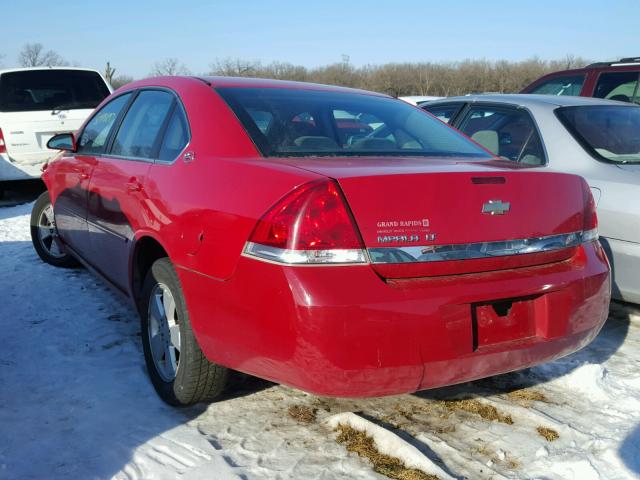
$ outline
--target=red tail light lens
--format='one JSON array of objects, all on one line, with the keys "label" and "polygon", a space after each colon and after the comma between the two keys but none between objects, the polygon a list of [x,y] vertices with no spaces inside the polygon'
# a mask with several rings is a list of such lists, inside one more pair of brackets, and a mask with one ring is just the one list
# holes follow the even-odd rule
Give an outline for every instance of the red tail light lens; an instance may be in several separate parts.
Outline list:
[{"label": "red tail light lens", "polygon": [[5,140],[1,128],[0,130],[0,153],[5,153],[7,152]]},{"label": "red tail light lens", "polygon": [[246,254],[283,263],[362,263],[366,261],[363,245],[342,193],[334,181],[318,181],[306,184],[287,194],[260,219],[249,240],[245,249]]},{"label": "red tail light lens", "polygon": [[583,183],[583,188],[585,200],[584,223],[582,238],[584,242],[598,239],[598,221],[597,217],[596,204],[590,188],[584,180]]}]

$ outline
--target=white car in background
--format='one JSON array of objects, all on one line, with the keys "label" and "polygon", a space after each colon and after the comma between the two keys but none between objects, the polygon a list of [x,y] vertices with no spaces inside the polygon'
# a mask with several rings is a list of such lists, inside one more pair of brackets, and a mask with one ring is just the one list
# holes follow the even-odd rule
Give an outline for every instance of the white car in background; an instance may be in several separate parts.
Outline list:
[{"label": "white car in background", "polygon": [[77,68],[67,68],[39,67],[19,69],[0,70],[0,196],[7,181],[21,180],[40,177],[40,166],[57,152],[46,149],[47,141],[55,134],[77,130],[97,105],[111,93],[111,89],[100,73],[94,70]]},{"label": "white car in background", "polygon": [[[498,94],[452,97],[426,104],[422,108],[461,131],[498,156],[521,164],[542,167],[583,176],[590,186],[597,205],[600,240],[610,260],[613,277],[612,294],[614,298],[640,304],[640,106],[622,102],[583,97],[524,94]],[[530,192],[534,196],[545,196],[545,190]]]}]

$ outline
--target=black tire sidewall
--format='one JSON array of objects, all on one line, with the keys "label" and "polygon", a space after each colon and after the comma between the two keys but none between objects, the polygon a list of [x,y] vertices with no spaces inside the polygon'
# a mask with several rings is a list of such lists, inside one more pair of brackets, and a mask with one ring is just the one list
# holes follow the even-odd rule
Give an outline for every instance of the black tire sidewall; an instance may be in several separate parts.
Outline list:
[{"label": "black tire sidewall", "polygon": [[32,210],[30,222],[30,232],[33,246],[37,254],[44,262],[57,267],[70,268],[78,266],[78,262],[72,256],[67,253],[61,257],[53,257],[42,246],[39,236],[39,221],[42,213],[51,203],[50,197],[48,191],[45,191],[39,196],[34,205]]},{"label": "black tire sidewall", "polygon": [[[147,274],[143,285],[139,308],[141,323],[141,335],[146,365],[152,383],[157,392],[164,401],[171,405],[182,406],[193,403],[193,399],[184,395],[185,378],[199,348],[190,327],[188,312],[178,277],[169,259],[163,258],[155,261]],[[150,296],[155,286],[160,283],[165,285],[171,292],[175,302],[180,332],[180,357],[175,379],[170,382],[164,381],[157,370],[151,352],[148,331],[148,312]]]}]

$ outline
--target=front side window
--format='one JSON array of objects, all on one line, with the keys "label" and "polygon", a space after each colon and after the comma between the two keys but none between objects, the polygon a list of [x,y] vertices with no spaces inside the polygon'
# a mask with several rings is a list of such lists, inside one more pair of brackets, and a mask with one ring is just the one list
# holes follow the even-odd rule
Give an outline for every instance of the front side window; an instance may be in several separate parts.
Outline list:
[{"label": "front side window", "polygon": [[527,93],[536,94],[540,94],[562,96],[579,96],[581,92],[585,79],[585,75],[577,75],[573,76],[566,76],[553,78],[537,86]]},{"label": "front side window", "polygon": [[436,105],[432,106],[428,104],[422,107],[420,107],[429,112],[437,118],[445,123],[449,124],[453,117],[458,113],[462,106],[462,104]]},{"label": "front side window", "polygon": [[556,112],[557,116],[568,130],[589,153],[597,159],[604,161],[619,163],[640,163],[640,112],[640,107],[620,105],[622,106],[587,106],[559,108]]},{"label": "front side window", "polygon": [[534,123],[529,113],[519,108],[483,106],[477,105],[470,108],[460,126],[460,130],[493,153],[502,158],[531,165],[541,165],[545,163],[545,157],[541,141]]},{"label": "front side window", "polygon": [[626,72],[602,73],[598,78],[594,93],[594,97],[627,102],[631,102],[635,99],[640,104],[640,98],[635,98],[638,94],[638,82],[639,72]]},{"label": "front side window", "polygon": [[89,154],[102,153],[112,128],[121,111],[126,105],[131,97],[131,93],[126,93],[114,99],[108,103],[98,112],[93,116],[84,129],[78,141],[78,153]]},{"label": "front side window", "polygon": [[95,72],[79,70],[66,70],[52,69],[50,70],[39,70],[8,72],[0,75],[0,111],[7,112],[54,110],[85,109],[93,109],[110,94],[109,90],[101,76]]},{"label": "front side window", "polygon": [[118,156],[149,159],[154,158],[161,130],[173,104],[174,100],[173,95],[167,92],[156,90],[148,90],[140,92],[126,114],[113,142],[111,153]]},{"label": "front side window", "polygon": [[454,130],[421,111],[399,100],[357,93],[275,88],[248,88],[226,87],[216,89],[237,116],[256,145],[264,156],[373,156],[384,155],[407,156],[459,156],[482,159],[491,158],[488,154]]}]

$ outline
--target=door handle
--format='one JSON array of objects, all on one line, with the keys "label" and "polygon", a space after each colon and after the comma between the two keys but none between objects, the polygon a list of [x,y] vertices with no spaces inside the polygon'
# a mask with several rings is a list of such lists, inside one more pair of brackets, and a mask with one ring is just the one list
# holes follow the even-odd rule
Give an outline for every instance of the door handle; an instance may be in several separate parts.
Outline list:
[{"label": "door handle", "polygon": [[139,192],[143,190],[143,185],[135,178],[133,178],[129,180],[129,181],[126,185],[127,190],[130,192]]}]

